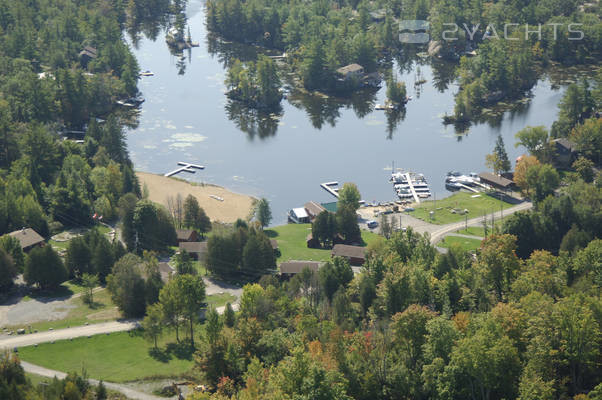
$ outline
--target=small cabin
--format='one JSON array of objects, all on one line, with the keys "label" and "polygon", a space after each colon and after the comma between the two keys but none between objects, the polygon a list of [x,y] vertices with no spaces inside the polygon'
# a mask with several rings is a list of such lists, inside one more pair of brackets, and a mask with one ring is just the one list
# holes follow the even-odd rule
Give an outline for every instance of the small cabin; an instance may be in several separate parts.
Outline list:
[{"label": "small cabin", "polygon": [[343,80],[357,79],[361,79],[364,74],[364,69],[360,64],[353,63],[340,68],[336,72],[340,75]]},{"label": "small cabin", "polygon": [[207,242],[182,242],[178,244],[180,250],[184,250],[190,254],[194,259],[201,261],[205,259],[207,252]]},{"label": "small cabin", "polygon": [[280,276],[285,279],[290,278],[299,273],[306,268],[311,269],[314,273],[318,271],[322,263],[315,261],[288,261],[280,264],[279,266],[280,272]]},{"label": "small cabin", "polygon": [[97,49],[93,47],[90,46],[86,46],[79,54],[80,61],[83,68],[87,68],[88,64],[91,60],[96,59],[98,56]]},{"label": "small cabin", "polygon": [[365,261],[365,247],[341,244],[336,244],[333,248],[331,253],[332,257],[343,257],[349,261],[350,265],[355,266],[362,266]]},{"label": "small cabin", "polygon": [[576,146],[573,142],[566,138],[560,138],[552,140],[554,155],[554,163],[557,167],[564,168],[569,168],[576,159],[577,157],[577,151]]},{"label": "small cabin", "polygon": [[198,234],[195,230],[187,229],[177,229],[176,231],[177,237],[177,241],[178,243],[185,242],[195,242],[199,241]]},{"label": "small cabin", "polygon": [[27,252],[35,247],[39,247],[44,246],[45,242],[44,238],[31,228],[23,228],[23,229],[12,232],[7,235],[16,238],[19,242],[23,251]]}]

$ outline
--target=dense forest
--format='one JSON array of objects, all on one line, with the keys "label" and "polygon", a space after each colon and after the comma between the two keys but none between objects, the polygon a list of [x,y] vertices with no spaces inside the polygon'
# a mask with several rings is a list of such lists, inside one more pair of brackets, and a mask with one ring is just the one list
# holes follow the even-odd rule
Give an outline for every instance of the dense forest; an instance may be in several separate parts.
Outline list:
[{"label": "dense forest", "polygon": [[[462,91],[457,95],[453,121],[469,121],[479,116],[482,106],[508,98],[512,99],[524,95],[536,81],[538,67],[544,67],[553,62],[570,65],[598,63],[601,56],[602,30],[597,3],[584,6],[577,1],[525,1],[507,2],[415,0],[407,1],[334,1],[316,0],[312,2],[260,0],[247,1],[235,0],[212,0],[207,2],[206,20],[209,30],[232,40],[260,45],[285,51],[288,63],[297,71],[305,88],[312,90],[332,91],[337,89],[337,69],[348,64],[357,63],[363,66],[366,72],[385,69],[391,59],[403,54],[428,50],[433,57],[459,61],[458,74]],[[429,20],[431,42],[420,45],[403,45],[399,39],[401,20]],[[508,29],[504,28],[505,23],[511,24]]]}]

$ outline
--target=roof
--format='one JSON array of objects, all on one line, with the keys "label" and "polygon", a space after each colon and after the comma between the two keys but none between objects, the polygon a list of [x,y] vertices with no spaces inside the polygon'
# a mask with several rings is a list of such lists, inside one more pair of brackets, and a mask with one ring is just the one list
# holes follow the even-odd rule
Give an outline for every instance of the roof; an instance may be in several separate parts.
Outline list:
[{"label": "roof", "polygon": [[23,228],[23,229],[9,233],[9,235],[19,240],[22,249],[24,249],[40,243],[44,242],[44,238],[37,233],[37,232],[30,228]]},{"label": "roof", "polygon": [[97,56],[97,49],[93,47],[90,46],[86,46],[79,54],[80,57],[84,55],[85,55],[91,58],[96,58]]},{"label": "roof", "polygon": [[313,201],[311,201],[307,203],[304,206],[308,214],[315,217],[316,216],[322,212],[326,209],[321,205]]},{"label": "roof", "polygon": [[493,185],[505,188],[510,187],[513,183],[514,182],[506,178],[499,176],[489,172],[482,172],[479,174],[479,178],[487,183],[489,183]]},{"label": "roof", "polygon": [[345,66],[338,69],[337,70],[336,72],[343,75],[347,75],[349,73],[359,72],[363,71],[363,67],[357,63],[353,63]]},{"label": "roof", "polygon": [[325,208],[326,210],[331,212],[336,213],[338,206],[338,202],[334,201],[336,202],[321,203],[321,206]]},{"label": "roof", "polygon": [[194,233],[196,233],[194,230],[190,229],[177,229],[176,232],[178,241],[179,240],[189,240],[194,231]]},{"label": "roof", "polygon": [[338,256],[352,258],[356,258],[365,259],[365,247],[356,246],[340,244],[336,244],[332,250],[332,256]]},{"label": "roof", "polygon": [[164,282],[168,281],[170,276],[175,272],[175,269],[165,262],[160,262],[159,264],[158,262],[159,273],[160,271],[161,278]]},{"label": "roof", "polygon": [[179,248],[184,250],[188,252],[189,253],[206,253],[207,251],[207,242],[182,242],[180,243],[179,244]]},{"label": "roof", "polygon": [[270,239],[270,243],[272,247],[275,250],[279,248],[278,243],[276,239]]},{"label": "roof", "polygon": [[558,138],[551,141],[558,145],[572,152],[576,151],[576,146],[573,142],[566,138]]},{"label": "roof", "polygon": [[282,263],[279,265],[281,274],[296,274],[301,272],[304,268],[308,268],[315,272],[320,268],[321,263],[316,261],[288,261]]},{"label": "roof", "polygon": [[296,217],[297,218],[308,218],[309,216],[305,208],[300,207],[298,208],[294,208],[292,211]]}]

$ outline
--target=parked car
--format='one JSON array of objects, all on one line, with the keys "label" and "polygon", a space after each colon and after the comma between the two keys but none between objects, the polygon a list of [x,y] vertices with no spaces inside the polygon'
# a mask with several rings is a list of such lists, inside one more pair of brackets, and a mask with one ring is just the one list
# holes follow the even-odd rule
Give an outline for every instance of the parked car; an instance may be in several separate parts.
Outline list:
[{"label": "parked car", "polygon": [[377,227],[378,226],[378,222],[373,220],[371,220],[367,222],[367,225],[369,229],[373,229]]}]

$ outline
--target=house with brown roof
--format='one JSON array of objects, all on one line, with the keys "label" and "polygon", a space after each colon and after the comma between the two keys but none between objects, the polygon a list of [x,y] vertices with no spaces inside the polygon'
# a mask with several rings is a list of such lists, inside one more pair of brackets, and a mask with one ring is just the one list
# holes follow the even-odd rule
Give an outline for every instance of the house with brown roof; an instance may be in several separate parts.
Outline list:
[{"label": "house with brown roof", "polygon": [[308,268],[316,273],[320,267],[322,263],[315,261],[306,261],[293,260],[284,262],[279,265],[280,273],[281,278],[290,278],[299,273],[304,269]]},{"label": "house with brown roof", "polygon": [[351,265],[356,266],[360,266],[364,264],[365,260],[365,247],[341,244],[335,244],[333,248],[331,253],[332,257],[342,257],[347,259]]},{"label": "house with brown roof", "polygon": [[12,232],[7,235],[11,236],[16,238],[19,242],[23,251],[26,252],[37,246],[44,246],[45,242],[44,238],[31,228],[23,228],[23,229]]},{"label": "house with brown roof", "polygon": [[313,201],[310,201],[304,205],[304,207],[307,212],[307,213],[312,221],[322,212],[326,210],[322,205]]},{"label": "house with brown roof", "polygon": [[207,252],[207,241],[203,242],[183,242],[179,243],[179,248],[187,252],[194,258],[201,261],[205,259]]},{"label": "house with brown roof", "polygon": [[569,168],[576,159],[577,157],[577,150],[576,146],[573,142],[566,138],[559,138],[551,141],[553,145],[554,154],[553,156],[554,160],[553,161],[556,166],[562,168]]},{"label": "house with brown roof", "polygon": [[177,238],[177,242],[179,243],[184,242],[197,242],[199,238],[198,239],[198,234],[195,230],[187,229],[176,229]]}]

